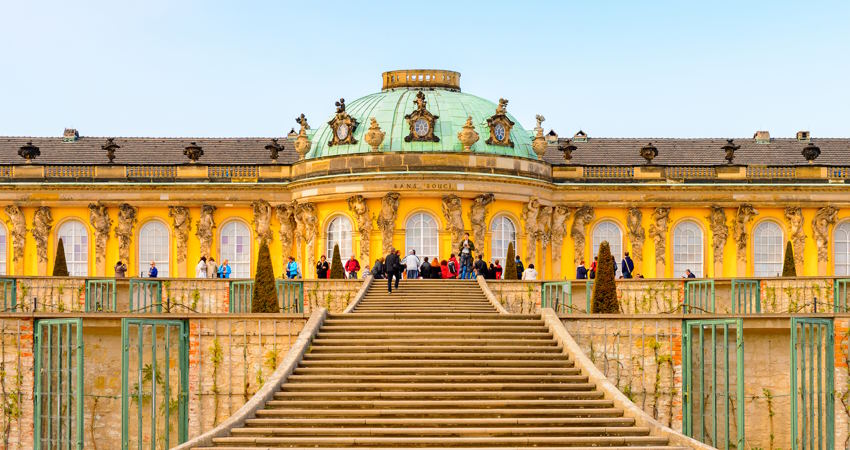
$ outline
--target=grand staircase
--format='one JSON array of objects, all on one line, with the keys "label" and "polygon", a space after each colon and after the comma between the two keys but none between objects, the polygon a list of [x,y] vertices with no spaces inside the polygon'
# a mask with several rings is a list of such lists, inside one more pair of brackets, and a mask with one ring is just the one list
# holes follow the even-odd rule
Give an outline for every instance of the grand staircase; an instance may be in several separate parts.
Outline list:
[{"label": "grand staircase", "polygon": [[385,282],[376,280],[352,314],[329,315],[299,366],[270,401],[240,428],[232,429],[230,436],[213,439],[215,449],[298,448],[539,448],[670,449],[665,438],[651,435],[648,428],[638,426],[598,390],[565,354],[539,316],[498,314],[475,281],[422,280],[402,281],[400,290],[387,294]]}]

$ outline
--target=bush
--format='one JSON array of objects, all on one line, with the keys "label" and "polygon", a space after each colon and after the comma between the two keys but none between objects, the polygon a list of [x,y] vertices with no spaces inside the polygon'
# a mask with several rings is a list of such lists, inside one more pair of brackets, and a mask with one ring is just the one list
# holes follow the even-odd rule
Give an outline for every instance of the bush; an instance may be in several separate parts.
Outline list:
[{"label": "bush", "polygon": [[616,291],[615,278],[615,262],[610,250],[609,242],[603,241],[600,245],[598,255],[597,272],[593,289],[592,306],[591,304],[592,313],[619,313],[620,309]]},{"label": "bush", "polygon": [[797,277],[796,270],[794,259],[794,255],[792,243],[788,241],[786,246],[783,266],[782,273],[782,277]]},{"label": "bush", "polygon": [[333,254],[330,270],[329,279],[345,279],[345,273],[343,265],[341,261],[340,252],[338,244],[335,244]]},{"label": "bush", "polygon": [[278,302],[275,284],[275,277],[268,247],[266,243],[260,245],[255,275],[251,311],[255,313],[274,313],[279,312]]},{"label": "bush", "polygon": [[503,279],[508,280],[517,280],[517,268],[515,258],[515,251],[513,243],[509,243],[503,273]]},{"label": "bush", "polygon": [[60,238],[58,242],[52,275],[65,277],[69,276],[66,260],[64,247],[63,240]]}]

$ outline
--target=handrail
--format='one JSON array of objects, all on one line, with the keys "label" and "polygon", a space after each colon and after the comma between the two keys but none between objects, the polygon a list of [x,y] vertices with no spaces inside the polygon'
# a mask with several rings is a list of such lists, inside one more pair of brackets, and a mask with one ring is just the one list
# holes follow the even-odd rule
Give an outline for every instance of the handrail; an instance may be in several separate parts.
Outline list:
[{"label": "handrail", "polygon": [[268,401],[274,398],[274,394],[279,391],[281,386],[294,371],[307,351],[313,339],[317,334],[328,314],[328,309],[320,308],[313,312],[301,331],[283,361],[257,392],[246,403],[227,419],[214,428],[172,449],[173,450],[189,450],[195,447],[213,446],[213,438],[222,437],[228,435],[232,429],[243,427],[247,420],[255,417],[257,411],[265,406]]},{"label": "handrail", "polygon": [[651,433],[661,436],[666,437],[671,445],[683,446],[694,449],[712,450],[716,448],[702,443],[661,424],[637,406],[615,386],[606,377],[585,354],[569,333],[552,308],[544,308],[541,315],[544,322],[557,341],[562,347],[564,353],[569,356],[588,378],[589,382],[595,384],[597,388],[602,391],[605,398],[612,401],[616,407],[622,409],[626,415],[635,419],[635,425],[649,428]]},{"label": "handrail", "polygon": [[485,279],[483,276],[480,275],[476,277],[478,283],[488,300],[495,309],[501,314],[510,314],[504,307],[498,300],[489,288]]},{"label": "handrail", "polygon": [[345,314],[352,313],[365,296],[371,286],[373,280],[373,276],[368,275],[364,280],[363,284],[360,289],[357,293],[354,298],[349,304],[343,312]]}]

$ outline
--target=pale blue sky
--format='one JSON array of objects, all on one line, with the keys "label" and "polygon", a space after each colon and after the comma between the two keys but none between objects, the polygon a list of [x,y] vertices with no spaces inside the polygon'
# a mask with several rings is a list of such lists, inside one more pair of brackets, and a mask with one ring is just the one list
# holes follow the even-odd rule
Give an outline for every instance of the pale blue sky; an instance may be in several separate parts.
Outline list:
[{"label": "pale blue sky", "polygon": [[792,136],[797,129],[810,129],[815,137],[850,137],[850,2],[740,2],[642,1],[532,2],[395,1],[391,3],[364,1],[240,2],[156,0],[130,2],[112,1],[6,1],[0,9],[0,135],[60,135],[64,127],[77,127],[83,135],[134,136],[279,136],[295,126],[294,118],[303,111],[315,127],[333,113],[333,102],[341,96],[351,100],[380,89],[380,72],[399,68],[442,68],[460,71],[462,90],[490,99],[509,98],[509,110],[529,129],[537,112],[547,116],[545,126],[569,136],[581,127],[592,136],[661,137],[751,136],[756,129],[767,129],[775,136]]}]

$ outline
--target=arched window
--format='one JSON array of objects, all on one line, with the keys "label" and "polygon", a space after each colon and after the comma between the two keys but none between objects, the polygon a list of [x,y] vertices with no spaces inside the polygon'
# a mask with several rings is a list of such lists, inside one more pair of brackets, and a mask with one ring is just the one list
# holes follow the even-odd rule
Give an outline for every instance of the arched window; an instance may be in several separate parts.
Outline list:
[{"label": "arched window", "polygon": [[[336,216],[328,225],[326,233],[327,251],[326,255],[329,260],[333,257],[334,246],[339,244],[340,255],[341,261],[345,262],[349,257],[353,255],[352,232],[353,226],[351,220],[344,216]],[[367,262],[361,262],[363,265]]]},{"label": "arched window", "polygon": [[430,214],[422,213],[417,213],[410,217],[406,223],[406,255],[411,250],[416,250],[417,255],[421,258],[426,257],[433,258],[438,256],[438,228],[437,221]]},{"label": "arched window", "polygon": [[235,220],[226,223],[221,229],[220,238],[220,248],[219,246],[220,259],[216,264],[221,264],[226,259],[232,271],[231,278],[249,278],[251,274],[250,266],[251,262],[251,239],[250,232],[247,226],[241,222]]},{"label": "arched window", "polygon": [[850,221],[844,221],[835,227],[834,236],[834,275],[839,276],[846,276],[850,275]]},{"label": "arched window", "polygon": [[163,222],[153,220],[146,223],[141,227],[139,234],[139,271],[147,277],[150,262],[155,262],[158,273],[158,277],[169,277],[170,271],[170,241],[168,228]]},{"label": "arched window", "polygon": [[674,276],[683,276],[686,269],[688,269],[697,277],[704,277],[703,238],[702,229],[694,221],[685,221],[678,224],[673,231],[673,250]]},{"label": "arched window", "polygon": [[783,242],[783,233],[781,228],[777,223],[770,221],[765,221],[758,224],[753,232],[754,277],[767,277],[778,276],[782,273],[784,243]]},{"label": "arched window", "polygon": [[[594,227],[592,235],[592,253],[595,258],[598,255],[599,247],[602,241],[608,241],[611,251],[617,265],[616,277],[620,275],[620,262],[623,256],[622,233],[620,227],[614,222],[609,220],[605,220],[600,222]],[[588,267],[591,262],[587,261],[586,264]]]},{"label": "arched window", "polygon": [[491,228],[491,260],[499,260],[503,266],[505,263],[509,244],[513,244],[515,253],[517,253],[516,228],[511,219],[503,215],[497,217],[492,221]]},{"label": "arched window", "polygon": [[7,259],[8,237],[7,231],[4,226],[0,225],[0,275],[7,275]]},{"label": "arched window", "polygon": [[63,243],[68,271],[71,276],[88,276],[88,258],[89,248],[87,231],[84,224],[76,220],[72,220],[62,224],[57,233],[59,239],[62,239]]}]

